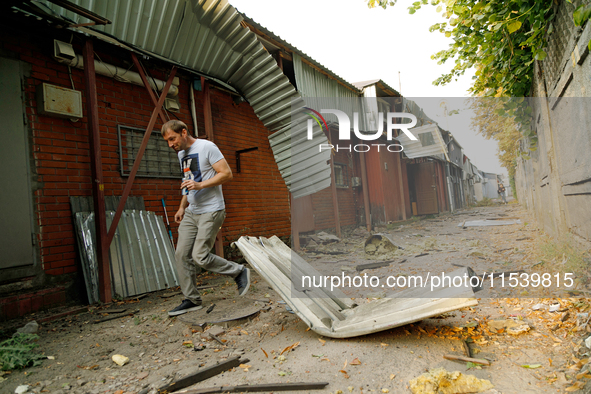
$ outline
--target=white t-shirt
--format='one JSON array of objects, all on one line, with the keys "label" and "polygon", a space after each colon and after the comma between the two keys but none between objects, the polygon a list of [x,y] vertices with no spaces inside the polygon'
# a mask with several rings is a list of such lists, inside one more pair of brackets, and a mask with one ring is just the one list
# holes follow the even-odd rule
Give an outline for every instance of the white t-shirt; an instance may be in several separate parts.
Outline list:
[{"label": "white t-shirt", "polygon": [[[187,150],[179,151],[178,156],[183,174],[187,173],[187,178],[197,182],[201,182],[213,178],[217,173],[211,166],[224,158],[218,147],[213,143],[207,140],[201,139],[197,139]],[[222,185],[198,190],[190,190],[188,194],[188,199],[189,205],[187,209],[196,214],[201,214],[225,209],[225,205],[222,192]]]}]

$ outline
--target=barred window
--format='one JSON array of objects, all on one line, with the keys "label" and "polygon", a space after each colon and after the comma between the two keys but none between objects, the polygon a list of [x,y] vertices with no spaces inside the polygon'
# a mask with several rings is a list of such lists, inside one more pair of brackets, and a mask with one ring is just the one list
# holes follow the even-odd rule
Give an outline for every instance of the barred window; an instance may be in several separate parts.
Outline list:
[{"label": "barred window", "polygon": [[334,163],[335,181],[337,187],[344,188],[348,188],[347,166],[344,164],[340,164]]},{"label": "barred window", "polygon": [[[178,179],[182,176],[177,153],[173,149],[169,148],[167,143],[162,137],[159,130],[153,130],[150,137],[139,167],[136,176],[141,177],[172,178]],[[122,176],[128,176],[130,173],[139,150],[146,130],[122,125],[118,125],[119,150],[120,172]]]}]

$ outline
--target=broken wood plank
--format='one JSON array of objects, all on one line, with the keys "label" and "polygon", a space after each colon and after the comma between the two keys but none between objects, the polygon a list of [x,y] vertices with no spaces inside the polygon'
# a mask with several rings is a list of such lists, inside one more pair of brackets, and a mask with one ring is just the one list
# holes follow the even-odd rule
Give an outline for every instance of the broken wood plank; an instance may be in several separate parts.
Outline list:
[{"label": "broken wood plank", "polygon": [[362,271],[366,269],[373,269],[388,266],[393,262],[396,260],[386,260],[388,261],[384,261],[373,263],[361,264],[355,267],[357,271]]},{"label": "broken wood plank", "polygon": [[480,364],[490,366],[490,362],[487,360],[483,359],[479,359],[468,357],[449,354],[447,354],[443,356],[443,357],[448,360],[466,362],[471,362],[476,364]]},{"label": "broken wood plank", "polygon": [[223,346],[225,346],[224,342],[220,340],[217,336],[218,335],[212,334],[214,333],[209,333],[209,336]]},{"label": "broken wood plank", "polygon": [[128,309],[124,308],[119,308],[121,309],[109,309],[100,311],[101,315],[103,313],[111,314],[116,313],[122,313],[126,311]]},{"label": "broken wood plank", "polygon": [[464,353],[466,357],[470,357],[472,356],[471,351],[468,344],[465,340],[462,340],[463,347]]},{"label": "broken wood plank", "polygon": [[[157,391],[158,394],[163,394],[177,391],[190,386],[238,366],[246,363],[251,360],[247,359],[240,360],[240,356],[237,356],[215,365],[200,370],[193,374],[184,377],[164,386],[160,387]],[[140,394],[145,394],[149,392],[149,388],[141,391]]]},{"label": "broken wood plank", "polygon": [[173,297],[182,293],[179,291],[178,292],[163,294],[158,297],[166,299],[172,297]]},{"label": "broken wood plank", "polygon": [[197,389],[183,391],[183,394],[207,394],[231,392],[267,392],[284,391],[309,390],[323,389],[330,383],[326,382],[320,382],[316,383],[312,382],[308,382],[304,383],[277,383],[263,384],[249,385],[227,386],[216,387]]},{"label": "broken wood plank", "polygon": [[96,320],[92,323],[94,324],[97,324],[112,320],[113,320],[128,316],[131,316],[135,314],[140,312],[139,308],[138,310],[133,311],[128,313],[124,313],[119,315],[114,316],[110,316],[102,319]]}]

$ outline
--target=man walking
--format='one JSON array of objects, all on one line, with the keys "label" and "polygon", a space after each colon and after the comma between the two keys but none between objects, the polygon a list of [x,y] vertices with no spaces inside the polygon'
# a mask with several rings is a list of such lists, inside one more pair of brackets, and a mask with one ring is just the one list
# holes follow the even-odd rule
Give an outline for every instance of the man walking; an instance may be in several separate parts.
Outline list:
[{"label": "man walking", "polygon": [[174,316],[203,308],[200,294],[196,287],[196,264],[205,270],[234,277],[240,297],[245,295],[250,287],[250,269],[210,253],[219,230],[225,218],[225,206],[221,185],[233,178],[232,172],[222,154],[215,144],[207,140],[195,138],[189,134],[186,124],[178,120],[171,120],[163,125],[161,133],[170,147],[177,151],[183,175],[181,186],[183,195],[180,206],[175,215],[175,222],[180,223],[178,231],[178,240],[175,255],[176,265],[182,292],[185,298],[179,306],[169,311],[169,316]]},{"label": "man walking", "polygon": [[499,182],[498,187],[498,192],[500,195],[505,205],[506,203],[507,205],[506,194],[506,190],[502,182]]}]

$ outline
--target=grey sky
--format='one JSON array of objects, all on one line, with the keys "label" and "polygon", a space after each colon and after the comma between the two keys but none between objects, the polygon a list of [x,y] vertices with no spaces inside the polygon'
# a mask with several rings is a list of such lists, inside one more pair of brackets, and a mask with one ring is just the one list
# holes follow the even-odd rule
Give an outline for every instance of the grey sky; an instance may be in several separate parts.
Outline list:
[{"label": "grey sky", "polygon": [[425,6],[414,15],[408,14],[408,7],[414,0],[399,0],[395,6],[387,9],[369,9],[363,0],[229,0],[237,9],[293,45],[349,82],[354,82],[380,78],[392,87],[400,91],[404,96],[417,102],[431,118],[439,122],[441,127],[451,131],[464,149],[466,154],[478,168],[486,172],[505,173],[496,156],[497,146],[496,141],[488,141],[471,130],[468,111],[460,111],[460,115],[444,118],[440,102],[445,101],[449,110],[465,108],[462,97],[467,97],[472,75],[466,75],[446,86],[434,86],[431,82],[451,68],[451,64],[439,65],[431,59],[431,55],[446,48],[451,40],[438,32],[430,33],[428,27],[443,20],[433,6]]}]

